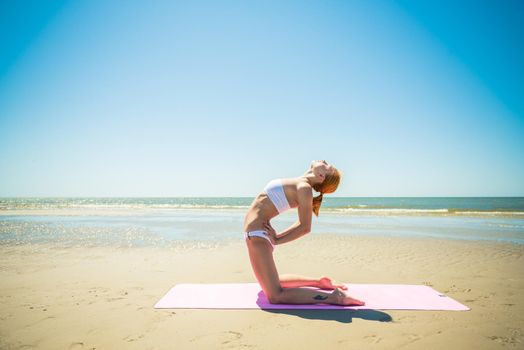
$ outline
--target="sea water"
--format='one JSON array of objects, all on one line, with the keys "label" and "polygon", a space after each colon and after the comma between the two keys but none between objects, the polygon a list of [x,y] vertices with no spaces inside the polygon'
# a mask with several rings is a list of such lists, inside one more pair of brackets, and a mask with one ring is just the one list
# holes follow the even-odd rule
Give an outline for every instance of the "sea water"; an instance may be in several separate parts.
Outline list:
[{"label": "sea water", "polygon": [[[241,239],[244,215],[253,198],[211,198],[0,198],[0,244],[50,243],[68,245],[78,245],[163,246],[172,244],[195,243],[217,244]],[[452,239],[509,242],[519,244],[524,244],[524,197],[450,198],[433,197],[429,198],[353,198],[329,197],[324,200],[319,217],[313,219],[312,234],[329,234],[375,236],[428,237]],[[284,229],[298,219],[295,208],[274,219],[272,223],[277,231]]]},{"label": "sea water", "polygon": [[[494,214],[498,213],[519,214],[524,215],[524,197],[336,197],[326,196],[323,201],[322,210],[350,213],[381,213],[428,213],[432,214],[477,213]],[[201,197],[147,198],[26,198],[0,198],[0,210],[33,209],[62,209],[71,208],[94,209],[194,209],[247,209],[252,201],[253,197]]]}]

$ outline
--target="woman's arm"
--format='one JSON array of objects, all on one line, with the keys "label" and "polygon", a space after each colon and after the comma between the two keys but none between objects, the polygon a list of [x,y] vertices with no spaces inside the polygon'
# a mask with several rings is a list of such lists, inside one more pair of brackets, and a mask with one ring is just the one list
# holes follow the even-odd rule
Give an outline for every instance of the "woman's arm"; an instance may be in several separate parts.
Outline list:
[{"label": "woman's arm", "polygon": [[297,190],[298,212],[298,221],[292,225],[287,229],[276,235],[276,239],[275,240],[276,244],[283,244],[294,240],[310,232],[311,228],[312,214],[312,194],[311,187],[307,184],[299,184]]}]

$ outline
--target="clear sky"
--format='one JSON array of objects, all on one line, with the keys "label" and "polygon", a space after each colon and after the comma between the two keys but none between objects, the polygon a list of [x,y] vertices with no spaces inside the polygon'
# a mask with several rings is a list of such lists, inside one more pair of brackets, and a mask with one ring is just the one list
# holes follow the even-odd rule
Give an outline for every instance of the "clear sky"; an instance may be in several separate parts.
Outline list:
[{"label": "clear sky", "polygon": [[302,175],[312,159],[326,159],[345,174],[336,196],[524,196],[524,3],[520,1],[184,1],[29,1],[3,0],[0,6],[0,196],[253,196],[272,178]]}]

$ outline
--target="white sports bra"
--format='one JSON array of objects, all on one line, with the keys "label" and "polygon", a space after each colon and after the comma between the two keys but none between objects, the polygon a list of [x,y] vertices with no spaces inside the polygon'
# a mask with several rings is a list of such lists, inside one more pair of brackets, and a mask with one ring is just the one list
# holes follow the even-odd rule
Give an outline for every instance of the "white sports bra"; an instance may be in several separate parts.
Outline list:
[{"label": "white sports bra", "polygon": [[278,211],[280,213],[281,213],[291,208],[285,195],[281,179],[276,179],[271,181],[264,187],[264,191],[267,195]]}]

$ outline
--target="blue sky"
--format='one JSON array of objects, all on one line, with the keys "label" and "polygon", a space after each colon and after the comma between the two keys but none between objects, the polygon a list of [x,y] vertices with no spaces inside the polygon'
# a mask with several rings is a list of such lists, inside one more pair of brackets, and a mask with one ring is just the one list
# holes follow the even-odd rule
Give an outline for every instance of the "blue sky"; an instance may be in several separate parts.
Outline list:
[{"label": "blue sky", "polygon": [[524,196],[524,5],[519,1],[222,1],[92,1],[1,1],[0,10],[0,196],[254,196],[270,178],[302,175],[312,159],[326,159],[345,173],[336,196]]}]

